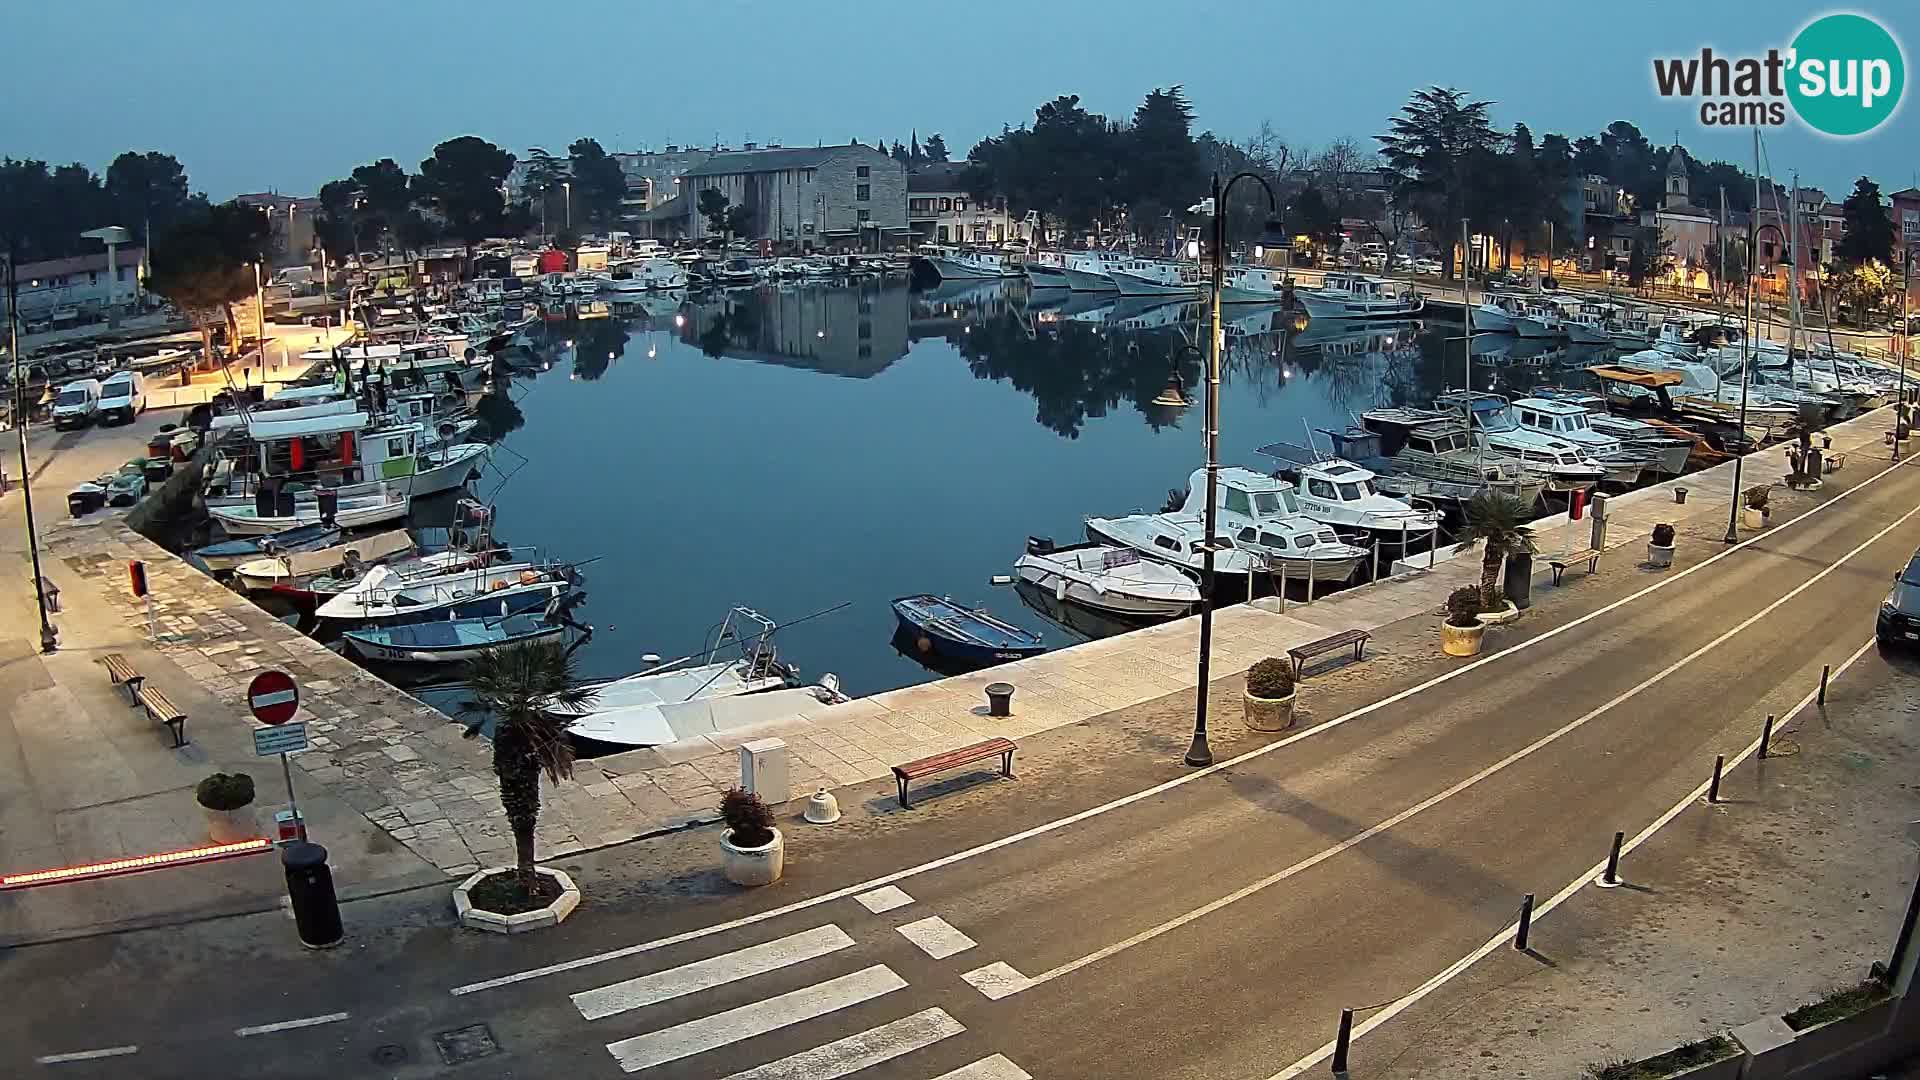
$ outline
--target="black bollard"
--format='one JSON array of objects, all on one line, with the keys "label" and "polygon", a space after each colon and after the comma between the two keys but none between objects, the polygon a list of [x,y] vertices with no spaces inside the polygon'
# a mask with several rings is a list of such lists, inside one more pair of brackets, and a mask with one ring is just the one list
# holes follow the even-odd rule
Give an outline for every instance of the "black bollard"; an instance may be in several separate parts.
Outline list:
[{"label": "black bollard", "polygon": [[1711,804],[1716,804],[1720,802],[1719,793],[1724,763],[1724,755],[1716,755],[1714,768],[1707,797],[1707,801]]},{"label": "black bollard", "polygon": [[1603,886],[1613,886],[1619,884],[1618,871],[1624,837],[1624,832],[1617,831],[1614,835],[1607,864],[1600,882]]},{"label": "black bollard", "polygon": [[1344,1076],[1348,1071],[1348,1056],[1351,1036],[1353,1009],[1342,1009],[1330,1070],[1335,1074]]},{"label": "black bollard", "polygon": [[1533,913],[1535,898],[1534,894],[1529,893],[1524,896],[1520,911],[1516,934],[1514,941],[1514,948],[1518,951],[1527,951],[1530,929],[1530,924]]},{"label": "black bollard", "polygon": [[343,936],[341,917],[324,847],[311,842],[297,841],[283,848],[282,854],[289,895],[298,933],[303,944],[311,948],[326,948],[337,944]]},{"label": "black bollard", "polygon": [[1826,700],[1831,668],[1830,665],[1823,665],[1818,695],[1818,704],[1824,708]]},{"label": "black bollard", "polygon": [[1770,744],[1775,722],[1775,714],[1768,714],[1764,724],[1758,750],[1758,757],[1763,761],[1769,756]]}]

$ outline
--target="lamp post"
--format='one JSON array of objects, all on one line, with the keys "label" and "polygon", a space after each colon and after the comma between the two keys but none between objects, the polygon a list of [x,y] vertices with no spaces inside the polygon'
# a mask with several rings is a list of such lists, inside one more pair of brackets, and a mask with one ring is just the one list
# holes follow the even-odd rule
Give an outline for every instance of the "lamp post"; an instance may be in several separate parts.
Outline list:
[{"label": "lamp post", "polygon": [[1899,326],[1900,364],[1892,456],[1892,461],[1897,464],[1900,460],[1900,447],[1903,430],[1907,425],[1908,407],[1906,389],[1906,371],[1911,342],[1908,321],[1908,311],[1910,282],[1913,259],[1916,253],[1903,245],[1901,256],[1903,267],[1900,322]]},{"label": "lamp post", "polygon": [[[1756,229],[1760,195],[1759,154],[1759,134],[1757,126],[1754,131],[1755,179],[1753,210],[1749,215],[1748,246],[1748,267],[1742,361],[1741,366],[1741,390],[1737,429],[1736,450],[1745,446],[1749,384],[1753,353],[1752,335],[1753,331],[1754,282],[1751,270],[1757,250]],[[1741,496],[1741,476],[1745,453],[1736,452],[1729,512],[1729,521],[1723,542],[1730,544],[1738,543],[1737,526]]]},{"label": "lamp post", "polygon": [[[1221,332],[1221,305],[1223,288],[1228,198],[1234,184],[1244,179],[1256,180],[1266,192],[1271,213],[1278,214],[1278,201],[1268,181],[1254,172],[1240,172],[1222,184],[1216,172],[1212,178],[1212,191],[1209,202],[1213,217],[1213,226],[1208,359],[1205,378],[1204,438],[1205,454],[1205,497],[1201,600],[1201,622],[1199,635],[1195,724],[1192,741],[1183,761],[1196,768],[1210,765],[1213,760],[1207,741],[1207,715],[1215,576],[1218,459],[1218,424]],[[1286,234],[1269,218],[1263,239],[1273,242]]]},{"label": "lamp post", "polygon": [[562,181],[562,185],[565,197],[565,226],[570,232],[571,228],[571,185],[570,181]]},{"label": "lamp post", "polygon": [[45,583],[42,574],[31,492],[32,473],[28,458],[27,432],[28,418],[25,414],[20,365],[18,298],[15,255],[10,244],[7,259],[7,313],[10,351],[12,358],[12,419],[18,434],[21,482],[40,629],[41,652],[51,654],[57,649],[57,632],[49,620]]}]

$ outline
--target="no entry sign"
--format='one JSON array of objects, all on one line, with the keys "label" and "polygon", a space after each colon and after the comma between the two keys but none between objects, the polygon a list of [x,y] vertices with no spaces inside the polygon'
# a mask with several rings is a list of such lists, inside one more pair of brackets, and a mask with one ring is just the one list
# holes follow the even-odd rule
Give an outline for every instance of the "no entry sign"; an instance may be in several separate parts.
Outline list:
[{"label": "no entry sign", "polygon": [[255,718],[268,725],[279,725],[291,719],[297,711],[299,702],[297,686],[292,677],[284,672],[275,670],[264,672],[253,679],[248,687],[248,697],[251,710]]}]

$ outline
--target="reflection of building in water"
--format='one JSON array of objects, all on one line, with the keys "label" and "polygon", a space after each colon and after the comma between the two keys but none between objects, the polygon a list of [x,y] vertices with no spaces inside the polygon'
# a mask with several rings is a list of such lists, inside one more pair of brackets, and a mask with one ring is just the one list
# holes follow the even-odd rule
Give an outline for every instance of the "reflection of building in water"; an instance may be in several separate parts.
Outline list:
[{"label": "reflection of building in water", "polygon": [[730,357],[864,379],[877,374],[907,353],[907,295],[904,289],[862,290],[839,288],[764,288],[748,293],[735,293],[716,303],[693,305],[681,336],[686,343]]}]

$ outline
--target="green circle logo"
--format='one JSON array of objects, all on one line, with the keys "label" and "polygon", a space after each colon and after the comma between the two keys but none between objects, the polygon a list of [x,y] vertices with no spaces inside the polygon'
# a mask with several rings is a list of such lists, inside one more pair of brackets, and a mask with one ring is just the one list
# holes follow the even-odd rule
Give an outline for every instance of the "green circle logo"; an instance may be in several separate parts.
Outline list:
[{"label": "green circle logo", "polygon": [[1857,136],[1871,131],[1890,117],[1899,105],[1904,87],[1904,58],[1898,42],[1877,22],[1862,15],[1845,13],[1826,15],[1806,25],[1793,41],[1793,66],[1788,77],[1788,96],[1798,116],[1813,129],[1834,136]]}]

